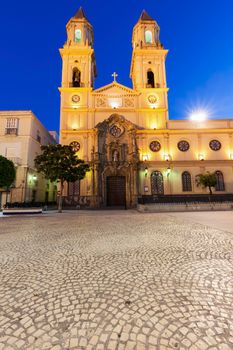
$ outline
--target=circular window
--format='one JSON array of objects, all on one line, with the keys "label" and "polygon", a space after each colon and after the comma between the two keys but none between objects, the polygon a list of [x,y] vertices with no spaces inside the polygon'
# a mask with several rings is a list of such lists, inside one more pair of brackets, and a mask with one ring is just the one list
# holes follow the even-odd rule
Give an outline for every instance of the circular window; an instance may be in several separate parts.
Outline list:
[{"label": "circular window", "polygon": [[74,141],[70,143],[70,145],[73,149],[74,152],[78,152],[79,151],[81,147],[79,142],[75,141]]},{"label": "circular window", "polygon": [[220,150],[222,146],[220,142],[217,140],[211,140],[209,144],[210,149],[214,151],[216,151]]},{"label": "circular window", "polygon": [[190,145],[187,141],[183,140],[179,141],[181,142],[178,142],[177,146],[180,151],[185,152],[189,150],[190,146]]},{"label": "circular window", "polygon": [[154,104],[158,102],[158,99],[156,95],[149,95],[148,98],[149,103]]},{"label": "circular window", "polygon": [[152,141],[150,144],[150,150],[153,152],[159,152],[161,150],[161,146],[160,142],[156,141]]},{"label": "circular window", "polygon": [[72,96],[72,100],[74,103],[78,103],[80,100],[80,96],[78,95],[74,95]]}]

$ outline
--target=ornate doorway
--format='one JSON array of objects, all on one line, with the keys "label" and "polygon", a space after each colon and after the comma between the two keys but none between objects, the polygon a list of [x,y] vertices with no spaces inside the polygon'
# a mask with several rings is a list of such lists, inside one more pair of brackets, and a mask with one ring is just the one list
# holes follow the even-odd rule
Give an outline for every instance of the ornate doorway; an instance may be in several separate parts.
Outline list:
[{"label": "ornate doorway", "polygon": [[163,195],[164,193],[164,185],[163,176],[161,172],[159,171],[154,171],[151,175],[151,191],[152,195]]},{"label": "ornate doorway", "polygon": [[125,207],[126,203],[126,180],[125,176],[108,176],[107,179],[107,206],[110,207]]}]

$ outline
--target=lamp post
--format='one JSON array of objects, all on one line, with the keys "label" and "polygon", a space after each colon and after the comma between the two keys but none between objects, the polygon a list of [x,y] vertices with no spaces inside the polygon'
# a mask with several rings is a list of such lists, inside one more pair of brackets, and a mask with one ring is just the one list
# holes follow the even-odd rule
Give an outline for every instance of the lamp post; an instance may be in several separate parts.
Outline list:
[{"label": "lamp post", "polygon": [[147,163],[149,159],[149,156],[146,154],[144,154],[142,158],[144,163],[144,194],[148,192],[149,188],[148,187],[148,165]]}]

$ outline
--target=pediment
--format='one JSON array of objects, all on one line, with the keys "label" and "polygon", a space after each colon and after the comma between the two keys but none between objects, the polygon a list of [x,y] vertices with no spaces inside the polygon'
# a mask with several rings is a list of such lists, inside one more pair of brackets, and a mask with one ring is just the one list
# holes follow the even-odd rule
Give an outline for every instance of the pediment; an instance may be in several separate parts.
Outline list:
[{"label": "pediment", "polygon": [[128,87],[123,85],[116,82],[112,82],[112,83],[102,87],[93,91],[93,95],[102,95],[110,97],[125,96],[129,95],[134,96],[140,95],[139,94],[139,93],[132,89]]}]

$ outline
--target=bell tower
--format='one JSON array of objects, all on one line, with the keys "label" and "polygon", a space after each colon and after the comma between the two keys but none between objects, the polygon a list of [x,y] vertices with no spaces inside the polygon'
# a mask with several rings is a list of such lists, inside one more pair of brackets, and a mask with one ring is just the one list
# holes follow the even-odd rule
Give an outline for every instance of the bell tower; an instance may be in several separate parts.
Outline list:
[{"label": "bell tower", "polygon": [[80,8],[74,17],[70,19],[66,27],[67,31],[67,40],[63,48],[59,50],[62,57],[63,62],[62,81],[62,87],[81,88],[85,87],[88,88],[92,88],[94,84],[94,80],[96,76],[96,65],[93,47],[94,37],[92,25],[89,22],[81,6]]},{"label": "bell tower", "polygon": [[[142,108],[152,109],[158,114],[153,118],[158,120],[152,125],[156,125],[156,128],[165,128],[168,117],[168,102],[167,95],[168,91],[166,79],[166,73],[165,62],[168,51],[167,49],[166,51],[160,41],[160,28],[156,21],[144,10],[133,30],[132,43],[133,49],[130,74],[133,84],[133,89],[141,93],[141,99],[140,103]],[[149,121],[144,126],[149,127]]]},{"label": "bell tower", "polygon": [[96,64],[93,46],[94,39],[93,28],[86,16],[81,6],[77,13],[69,21],[66,26],[67,34],[67,39],[62,49],[59,50],[62,58],[62,81],[59,90],[61,94],[60,125],[60,138],[62,143],[67,142],[64,136],[68,134],[63,132],[63,130],[74,131],[82,129],[88,129],[88,124],[89,116],[88,112],[90,97],[94,86],[94,82],[96,75]]}]

